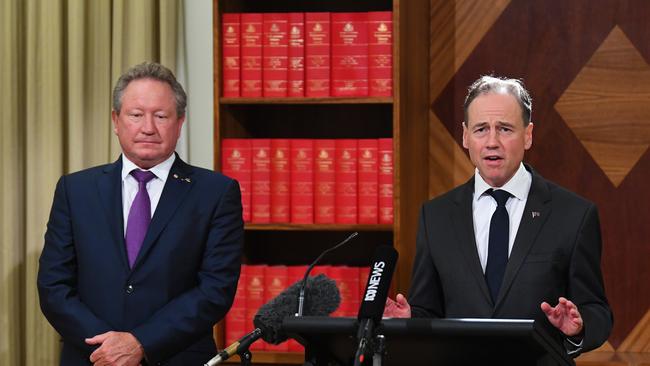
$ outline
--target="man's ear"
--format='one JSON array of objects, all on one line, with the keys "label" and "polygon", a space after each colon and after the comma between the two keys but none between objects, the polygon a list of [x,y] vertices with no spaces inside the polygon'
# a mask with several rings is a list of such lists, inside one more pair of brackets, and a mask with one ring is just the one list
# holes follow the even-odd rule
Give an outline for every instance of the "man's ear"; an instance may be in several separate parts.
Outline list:
[{"label": "man's ear", "polygon": [[463,147],[466,149],[468,149],[468,145],[467,141],[469,130],[468,132],[467,124],[466,122],[462,122],[463,132],[462,139]]},{"label": "man's ear", "polygon": [[533,131],[534,125],[532,122],[528,122],[530,123],[525,127],[525,142],[524,147],[526,151],[532,147],[533,139]]},{"label": "man's ear", "polygon": [[111,118],[113,126],[113,131],[117,136],[117,132],[118,122],[119,116],[117,112],[113,110],[111,113]]}]

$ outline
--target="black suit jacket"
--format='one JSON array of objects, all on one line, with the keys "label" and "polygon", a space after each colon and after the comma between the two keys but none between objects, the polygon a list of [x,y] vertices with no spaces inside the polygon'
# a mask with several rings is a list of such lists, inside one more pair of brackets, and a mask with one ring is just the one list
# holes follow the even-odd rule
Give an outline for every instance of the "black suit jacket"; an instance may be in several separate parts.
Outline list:
[{"label": "black suit jacket", "polygon": [[63,339],[61,365],[89,365],[89,354],[95,349],[85,344],[84,339],[110,330],[131,332],[142,343],[149,364],[189,365],[202,364],[215,354],[216,349],[212,336],[212,326],[226,314],[232,303],[239,274],[243,227],[240,191],[237,182],[217,173],[188,165],[177,157],[171,169],[144,241],[133,268],[129,268],[124,240],[121,183],[121,161],[64,176],[58,182],[45,238],[38,276],[38,288],[42,311]]},{"label": "black suit jacket", "polygon": [[475,239],[472,209],[474,178],[451,191],[424,204],[421,209],[412,282],[409,299],[414,317],[479,318],[513,318],[538,320],[561,345],[566,337],[549,323],[539,305],[544,301],[554,305],[561,295],[576,303],[584,321],[584,351],[596,348],[608,338],[612,325],[612,315],[604,291],[600,266],[601,240],[598,213],[594,204],[546,180],[526,166],[532,174],[532,183],[525,208],[509,259],[496,303],[492,302],[479,260]]}]

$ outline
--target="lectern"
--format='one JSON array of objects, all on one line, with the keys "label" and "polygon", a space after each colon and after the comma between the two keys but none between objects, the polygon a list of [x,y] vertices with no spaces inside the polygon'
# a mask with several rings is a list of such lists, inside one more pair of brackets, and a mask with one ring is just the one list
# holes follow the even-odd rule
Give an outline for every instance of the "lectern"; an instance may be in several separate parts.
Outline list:
[{"label": "lectern", "polygon": [[[452,365],[456,366],[473,365],[542,365],[546,364],[565,365],[576,365],[564,349],[540,326],[531,320],[483,319],[383,319],[376,333],[384,336],[386,351],[382,360],[382,366]],[[284,319],[282,327],[285,332],[305,346],[305,363],[320,366],[339,365],[343,366],[352,365],[356,347],[356,335],[358,324],[356,318],[300,317],[289,317]],[[371,360],[367,360],[363,365],[372,365]]]}]

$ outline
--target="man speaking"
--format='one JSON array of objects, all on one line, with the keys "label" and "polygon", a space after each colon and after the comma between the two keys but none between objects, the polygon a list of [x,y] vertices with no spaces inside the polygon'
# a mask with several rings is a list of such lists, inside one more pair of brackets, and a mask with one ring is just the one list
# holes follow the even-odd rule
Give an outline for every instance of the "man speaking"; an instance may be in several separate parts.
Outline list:
[{"label": "man speaking", "polygon": [[[531,99],[520,80],[483,76],[471,85],[464,104],[463,144],[476,168],[474,176],[466,183],[424,204],[421,209],[413,274],[408,302],[401,293],[395,300],[388,300],[384,315],[392,317],[502,318],[534,319],[540,322],[571,356],[599,347],[608,337],[612,326],[612,314],[605,295],[600,265],[601,243],[599,220],[595,205],[545,179],[523,162],[524,152],[532,146]],[[553,364],[553,360],[542,360],[542,364]]]},{"label": "man speaking", "polygon": [[240,191],[237,182],[217,173],[185,164],[174,152],[185,118],[186,94],[170,70],[156,63],[143,63],[132,68],[119,78],[113,92],[112,123],[123,152],[116,162],[61,177],[57,185],[40,260],[38,287],[42,312],[64,339],[60,365],[128,365],[151,364],[182,365],[201,364],[216,352],[211,326],[223,317],[231,306],[239,274],[243,227]]}]

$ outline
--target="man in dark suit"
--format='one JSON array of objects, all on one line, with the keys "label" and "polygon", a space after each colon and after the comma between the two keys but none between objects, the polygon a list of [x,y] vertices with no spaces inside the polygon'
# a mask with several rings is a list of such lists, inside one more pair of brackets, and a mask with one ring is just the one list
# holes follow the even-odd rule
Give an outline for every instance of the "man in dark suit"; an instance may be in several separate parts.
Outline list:
[{"label": "man in dark suit", "polygon": [[169,69],[154,63],[144,63],[134,67],[121,76],[114,88],[112,122],[124,153],[115,163],[88,169],[62,177],[57,184],[38,273],[38,288],[42,312],[64,339],[60,365],[119,365],[158,364],[181,365],[202,364],[216,353],[216,349],[212,336],[212,326],[226,314],[232,303],[239,274],[243,227],[240,191],[237,182],[217,173],[185,164],[174,152],[185,117],[186,94]]},{"label": "man in dark suit", "polygon": [[395,317],[504,318],[537,319],[566,350],[572,356],[599,346],[608,338],[612,325],[612,315],[605,294],[600,266],[601,242],[598,214],[594,204],[544,179],[529,166],[522,163],[524,154],[532,145],[531,98],[520,81],[484,76],[472,84],[464,104],[463,144],[476,168],[474,176],[466,183],[424,204],[421,210],[412,281],[408,300],[401,294],[386,303],[385,315]]}]

